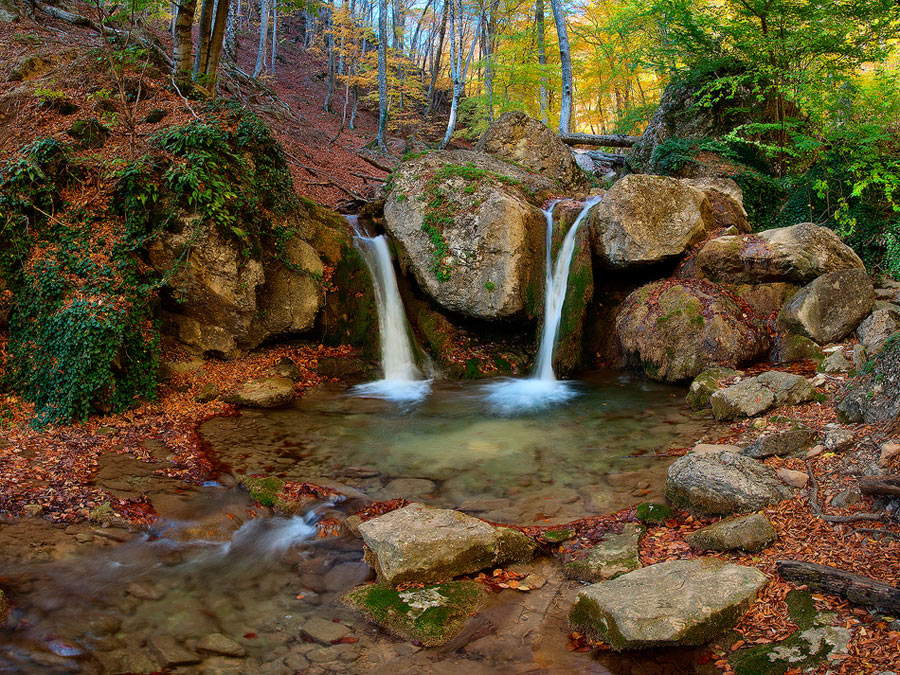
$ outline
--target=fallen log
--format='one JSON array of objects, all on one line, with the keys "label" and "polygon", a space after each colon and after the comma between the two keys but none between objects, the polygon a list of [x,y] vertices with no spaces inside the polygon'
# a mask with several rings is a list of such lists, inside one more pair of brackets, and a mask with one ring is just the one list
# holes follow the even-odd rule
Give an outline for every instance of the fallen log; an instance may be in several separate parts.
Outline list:
[{"label": "fallen log", "polygon": [[558,135],[563,142],[569,145],[594,145],[612,147],[631,147],[637,143],[643,137],[629,136],[622,134],[616,134],[602,135],[579,133],[567,133]]},{"label": "fallen log", "polygon": [[900,588],[866,577],[835,568],[807,562],[783,560],[776,563],[777,570],[781,577],[790,582],[807,586],[812,590],[840,596],[855,604],[880,608],[890,612],[900,612]]},{"label": "fallen log", "polygon": [[604,163],[615,165],[624,165],[625,161],[625,155],[619,154],[609,153],[601,151],[592,150],[584,153],[594,161]]},{"label": "fallen log", "polygon": [[876,476],[862,476],[859,480],[859,486],[861,493],[869,495],[884,495],[896,497],[900,497],[900,476]]}]

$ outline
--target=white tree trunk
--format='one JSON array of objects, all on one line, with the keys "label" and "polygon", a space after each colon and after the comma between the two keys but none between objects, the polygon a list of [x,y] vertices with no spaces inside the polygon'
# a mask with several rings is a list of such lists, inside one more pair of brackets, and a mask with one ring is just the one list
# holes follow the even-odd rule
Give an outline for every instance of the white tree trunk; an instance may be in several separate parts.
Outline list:
[{"label": "white tree trunk", "polygon": [[388,113],[387,72],[387,60],[386,56],[387,42],[387,0],[379,0],[378,39],[378,75],[379,97],[379,121],[377,137],[377,145],[382,151],[386,151],[385,140]]},{"label": "white tree trunk", "polygon": [[560,52],[562,83],[562,91],[559,130],[561,134],[569,133],[572,113],[573,79],[570,50],[567,29],[561,0],[551,0],[551,4],[557,29]]},{"label": "white tree trunk", "polygon": [[268,30],[269,8],[267,0],[261,0],[260,17],[261,24],[260,27],[260,36],[256,63],[253,74],[253,78],[261,76],[266,64],[266,59]]}]

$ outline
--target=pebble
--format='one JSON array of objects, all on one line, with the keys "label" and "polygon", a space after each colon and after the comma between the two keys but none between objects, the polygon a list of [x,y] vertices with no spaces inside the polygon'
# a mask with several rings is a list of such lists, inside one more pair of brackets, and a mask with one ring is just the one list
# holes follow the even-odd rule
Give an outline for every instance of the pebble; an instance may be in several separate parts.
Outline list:
[{"label": "pebble", "polygon": [[812,448],[808,450],[805,456],[806,459],[810,459],[818,456],[822,454],[825,450],[824,445],[817,445]]},{"label": "pebble", "polygon": [[75,540],[79,543],[85,544],[90,542],[93,540],[93,536],[88,533],[80,532],[74,536]]},{"label": "pebble", "polygon": [[303,624],[302,631],[303,633],[314,640],[323,644],[330,644],[349,634],[352,630],[343,624],[327,620],[317,617],[312,617]]},{"label": "pebble", "polygon": [[893,442],[895,443],[887,443],[881,446],[881,451],[879,463],[883,466],[886,466],[892,459],[900,454],[900,443]]},{"label": "pebble", "polygon": [[777,477],[787,484],[797,488],[801,488],[805,487],[809,479],[808,473],[793,470],[782,467],[777,472]]},{"label": "pebble", "polygon": [[163,591],[146,584],[140,583],[131,583],[125,589],[127,594],[139,599],[146,600],[157,600],[163,597],[164,593]]},{"label": "pebble", "polygon": [[22,507],[27,516],[33,518],[41,516],[43,512],[43,507],[39,504],[27,504]]},{"label": "pebble", "polygon": [[243,646],[232,639],[220,633],[212,633],[200,639],[196,645],[197,650],[221,655],[231,657],[241,657],[246,655],[247,651]]}]

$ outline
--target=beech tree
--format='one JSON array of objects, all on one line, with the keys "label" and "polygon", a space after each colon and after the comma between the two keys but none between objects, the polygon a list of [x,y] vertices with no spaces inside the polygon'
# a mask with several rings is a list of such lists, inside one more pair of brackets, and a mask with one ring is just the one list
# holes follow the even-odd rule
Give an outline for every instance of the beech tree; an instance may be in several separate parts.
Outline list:
[{"label": "beech tree", "polygon": [[573,79],[570,48],[566,23],[561,0],[551,0],[551,4],[557,31],[561,64],[562,84],[562,90],[560,111],[559,134],[569,133],[572,113]]}]

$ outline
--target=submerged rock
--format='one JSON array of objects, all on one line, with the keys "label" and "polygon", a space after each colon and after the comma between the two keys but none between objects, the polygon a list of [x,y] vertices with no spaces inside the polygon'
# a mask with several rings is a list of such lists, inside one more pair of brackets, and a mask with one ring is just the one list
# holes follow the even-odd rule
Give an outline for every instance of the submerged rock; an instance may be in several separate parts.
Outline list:
[{"label": "submerged rock", "polygon": [[755,511],[788,498],[792,492],[775,477],[774,471],[763,463],[740,454],[726,451],[699,454],[691,453],[676,460],[667,471],[666,496],[674,505],[707,515],[725,515]]},{"label": "submerged rock", "polygon": [[580,592],[569,613],[569,622],[574,629],[591,637],[601,639],[617,650],[657,647],[699,645],[730,629],[744,615],[768,580],[764,574],[754,568],[730,564],[715,558],[701,558],[690,560],[678,560],[656,564],[629,573],[610,581],[592,585]]},{"label": "submerged rock", "polygon": [[759,552],[777,540],[777,533],[769,520],[760,513],[743,516],[731,517],[686,535],[685,540],[693,549],[704,551],[728,551],[738,549],[753,553]]},{"label": "submerged rock", "polygon": [[837,270],[854,269],[864,270],[863,263],[851,248],[842,242],[832,230],[810,223],[802,223],[794,226],[766,230],[755,234],[722,236],[711,240],[697,254],[697,269],[701,274],[714,281],[729,283],[748,283],[787,282],[795,284],[807,284],[820,276]]},{"label": "submerged rock", "polygon": [[373,584],[350,591],[341,599],[344,603],[359,610],[375,623],[404,639],[419,642],[428,647],[440,646],[454,637],[465,627],[472,615],[485,605],[488,596],[483,585],[477,582],[465,580],[402,590],[398,590],[392,586]]},{"label": "submerged rock", "polygon": [[213,633],[201,638],[197,643],[195,648],[199,651],[231,657],[242,657],[246,655],[247,651],[245,647],[234,640],[220,633]]},{"label": "submerged rock", "polygon": [[241,385],[238,390],[228,397],[228,402],[241,406],[255,408],[266,408],[281,407],[290,403],[295,397],[294,381],[284,377],[270,377],[247,381]]},{"label": "submerged rock", "polygon": [[512,162],[529,171],[556,178],[565,192],[587,191],[591,184],[578,165],[571,149],[559,139],[558,135],[542,123],[520,111],[512,111],[503,114],[487,128],[475,146],[475,150],[493,155]]},{"label": "submerged rock", "polygon": [[605,535],[602,540],[586,552],[582,551],[566,554],[563,565],[565,573],[568,578],[589,582],[596,582],[611,579],[641,567],[638,544],[645,528],[630,522],[624,526],[621,534],[610,533]]},{"label": "submerged rock", "polygon": [[675,382],[691,379],[712,366],[734,367],[757,357],[769,348],[769,338],[763,328],[749,320],[737,304],[713,285],[695,282],[690,284],[659,281],[639,288],[626,299],[616,320],[616,332],[623,350],[631,364],[642,369],[653,379]]},{"label": "submerged rock", "polygon": [[702,240],[716,225],[710,201],[704,192],[669,177],[636,174],[631,174],[617,181],[587,218],[592,237],[594,254],[610,266],[621,268],[648,265],[674,259],[680,256],[691,246]]},{"label": "submerged rock", "polygon": [[874,303],[874,290],[872,282],[864,269],[850,269],[831,272],[819,277],[796,293],[785,305],[778,316],[778,324],[788,331],[808,337],[820,344],[839,341],[849,335],[871,311]]},{"label": "submerged rock", "polygon": [[442,581],[504,563],[528,559],[533,555],[535,543],[523,534],[507,528],[494,527],[483,521],[453,510],[433,508],[415,503],[360,524],[359,529],[367,547],[366,560],[378,572],[379,582],[392,585],[408,582],[430,583]]}]

